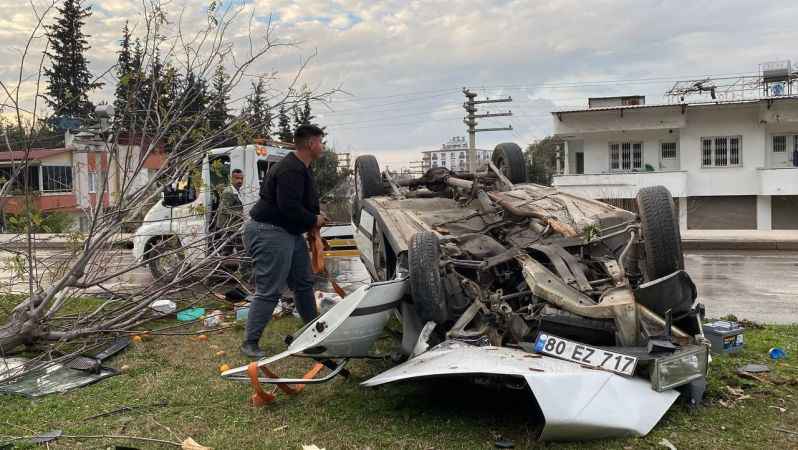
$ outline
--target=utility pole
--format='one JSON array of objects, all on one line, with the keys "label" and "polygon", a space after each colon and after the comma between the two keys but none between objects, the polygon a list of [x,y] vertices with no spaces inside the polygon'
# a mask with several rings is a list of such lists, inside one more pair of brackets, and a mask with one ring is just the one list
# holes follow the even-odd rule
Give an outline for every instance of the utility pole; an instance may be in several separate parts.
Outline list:
[{"label": "utility pole", "polygon": [[512,112],[500,113],[475,114],[478,110],[476,105],[480,104],[497,103],[512,102],[512,98],[508,96],[509,97],[498,99],[475,100],[478,94],[463,87],[463,92],[466,97],[466,101],[463,105],[466,112],[466,116],[463,121],[468,127],[469,140],[468,157],[468,168],[471,173],[476,172],[476,133],[490,131],[507,131],[512,130],[512,126],[496,128],[484,128],[480,129],[476,128],[478,123],[476,119],[480,118],[497,117],[512,116]]}]

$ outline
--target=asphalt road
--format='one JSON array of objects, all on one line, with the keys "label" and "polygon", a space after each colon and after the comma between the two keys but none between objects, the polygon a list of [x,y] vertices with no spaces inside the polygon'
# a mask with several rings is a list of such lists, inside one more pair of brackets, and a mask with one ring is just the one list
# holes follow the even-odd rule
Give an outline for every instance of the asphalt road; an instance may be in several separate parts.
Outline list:
[{"label": "asphalt road", "polygon": [[[729,314],[758,322],[780,324],[798,323],[798,252],[774,251],[690,251],[685,254],[686,269],[698,287],[700,301],[706,305],[708,317],[716,318]],[[357,262],[343,261],[329,268],[331,273],[347,272],[338,276],[339,280],[357,285],[368,277]],[[13,282],[15,291],[27,292],[27,285],[7,269],[9,253],[0,252],[0,293]],[[153,282],[146,268],[139,268],[110,283],[115,288],[129,288]],[[132,261],[132,252],[125,250],[115,254],[110,265],[123,266]]]},{"label": "asphalt road", "polygon": [[708,317],[716,318],[728,314],[762,323],[783,324],[798,323],[798,252],[774,251],[691,251],[685,254],[686,269],[697,286],[700,301],[706,305]]}]

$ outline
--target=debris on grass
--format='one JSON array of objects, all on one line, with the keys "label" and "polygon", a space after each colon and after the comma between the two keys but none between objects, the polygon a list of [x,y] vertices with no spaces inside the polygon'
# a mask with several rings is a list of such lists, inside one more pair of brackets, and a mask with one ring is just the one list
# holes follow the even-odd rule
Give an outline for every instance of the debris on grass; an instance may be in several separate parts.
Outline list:
[{"label": "debris on grass", "polygon": [[204,446],[199,444],[194,440],[190,436],[181,443],[181,450],[212,450],[212,448]]},{"label": "debris on grass", "polygon": [[678,450],[670,441],[664,438],[662,438],[658,443],[660,446],[668,448],[670,450]]},{"label": "debris on grass", "polygon": [[272,430],[272,432],[276,432],[284,430],[288,428],[288,425],[285,425],[278,427]]},{"label": "debris on grass", "polygon": [[327,450],[324,448],[319,448],[318,446],[314,445],[303,445],[302,448],[304,450]]}]

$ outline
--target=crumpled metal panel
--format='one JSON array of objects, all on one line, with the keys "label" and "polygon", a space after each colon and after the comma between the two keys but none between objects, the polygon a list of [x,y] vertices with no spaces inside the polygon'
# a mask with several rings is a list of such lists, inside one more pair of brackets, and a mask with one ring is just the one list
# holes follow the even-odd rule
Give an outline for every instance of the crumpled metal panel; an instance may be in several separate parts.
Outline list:
[{"label": "crumpled metal panel", "polygon": [[[284,358],[310,349],[324,347],[324,351],[314,352],[314,356],[323,357],[359,357],[368,356],[373,343],[381,336],[384,327],[392,313],[409,289],[407,278],[376,283],[360,288],[348,295],[324,314],[309,323],[299,331],[290,346],[283,352],[258,361],[258,366],[267,365]],[[247,371],[247,365],[224,371],[220,376],[225,377],[241,375]]]},{"label": "crumpled metal panel", "polygon": [[479,347],[456,341],[449,340],[422,354],[363,382],[363,386],[374,386],[397,381],[429,377],[484,374],[523,377],[534,394],[545,418],[545,426],[539,438],[543,440],[583,440],[613,437],[646,435],[664,415],[679,395],[677,391],[655,392],[649,382],[638,378],[628,378],[604,371],[586,368],[574,363],[506,347]]}]

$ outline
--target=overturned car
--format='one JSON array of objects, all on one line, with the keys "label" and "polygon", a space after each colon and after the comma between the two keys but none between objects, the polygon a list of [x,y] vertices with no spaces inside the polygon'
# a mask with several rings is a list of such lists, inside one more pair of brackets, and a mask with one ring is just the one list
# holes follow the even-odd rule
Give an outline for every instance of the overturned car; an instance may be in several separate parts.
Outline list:
[{"label": "overturned car", "polygon": [[[521,379],[528,385],[545,419],[540,439],[583,439],[648,433],[681,393],[696,404],[703,393],[709,358],[708,345],[701,328],[702,306],[696,302],[697,292],[684,267],[679,230],[671,195],[663,186],[640,189],[637,214],[540,185],[526,184],[526,166],[521,149],[516,144],[498,144],[490,161],[475,173],[456,173],[443,168],[432,168],[422,178],[400,178],[380,171],[374,156],[359,156],[355,165],[354,236],[363,262],[375,282],[358,290],[296,334],[287,351],[257,363],[264,365],[293,354],[328,360],[366,356],[393,311],[402,322],[402,341],[396,366],[363,383],[367,386],[427,377],[468,376],[478,381],[517,383]],[[243,367],[226,372],[223,376],[242,379]],[[279,385],[284,380],[264,378]],[[342,368],[335,368],[327,380]]]}]

